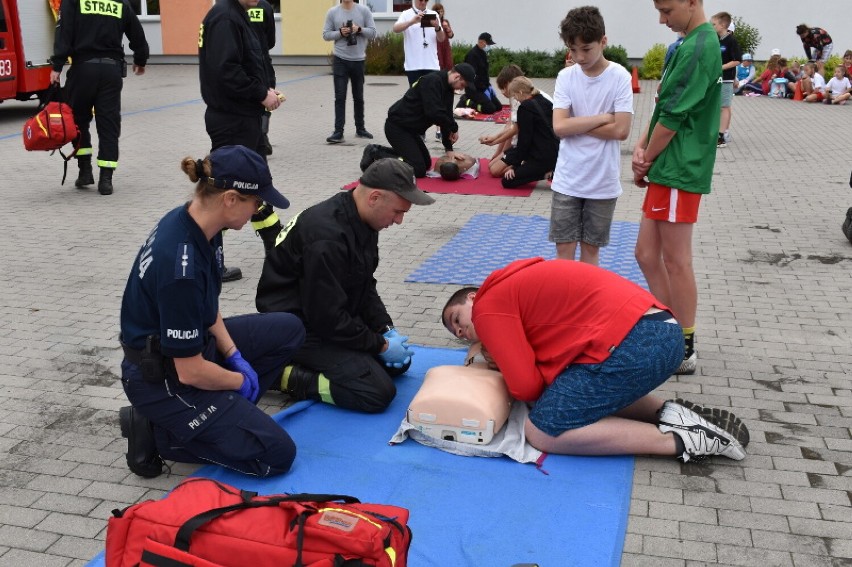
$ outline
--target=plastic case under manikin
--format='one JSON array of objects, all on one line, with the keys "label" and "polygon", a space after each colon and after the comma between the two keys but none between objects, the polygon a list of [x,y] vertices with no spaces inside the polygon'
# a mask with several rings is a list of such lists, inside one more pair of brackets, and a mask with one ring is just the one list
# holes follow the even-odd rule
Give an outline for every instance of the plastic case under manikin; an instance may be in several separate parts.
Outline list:
[{"label": "plastic case under manikin", "polygon": [[431,368],[426,374],[422,385],[412,401],[407,412],[407,421],[423,434],[435,438],[473,444],[488,444],[506,423],[510,412],[512,402],[501,373],[487,369],[483,363],[475,363],[468,366],[440,366]]}]

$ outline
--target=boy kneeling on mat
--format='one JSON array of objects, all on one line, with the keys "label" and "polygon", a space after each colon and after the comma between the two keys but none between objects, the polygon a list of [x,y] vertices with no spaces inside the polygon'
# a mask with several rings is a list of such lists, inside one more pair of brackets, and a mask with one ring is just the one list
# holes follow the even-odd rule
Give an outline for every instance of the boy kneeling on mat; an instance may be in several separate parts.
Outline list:
[{"label": "boy kneeling on mat", "polygon": [[524,428],[527,441],[535,448],[547,453],[583,455],[650,454],[675,456],[684,462],[719,455],[742,461],[749,438],[746,426],[730,412],[704,408],[683,400],[666,401],[648,394],[671,376],[683,359],[683,330],[665,306],[646,290],[614,273],[589,264],[559,259],[532,258],[519,260],[492,273],[479,288],[465,287],[453,294],[442,311],[442,323],[455,337],[483,343],[483,354],[491,367],[500,371],[513,398],[533,403]]}]

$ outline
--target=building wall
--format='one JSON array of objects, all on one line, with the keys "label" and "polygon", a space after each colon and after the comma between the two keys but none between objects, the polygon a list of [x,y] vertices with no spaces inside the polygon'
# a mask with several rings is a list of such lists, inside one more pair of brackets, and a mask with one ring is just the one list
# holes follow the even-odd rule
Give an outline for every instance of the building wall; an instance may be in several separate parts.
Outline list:
[{"label": "building wall", "polygon": [[[480,32],[489,31],[500,46],[515,50],[525,49],[551,51],[563,48],[557,32],[558,24],[572,6],[556,0],[442,0],[456,35],[455,41],[474,43]],[[719,11],[727,11],[757,28],[763,38],[755,54],[757,60],[766,60],[774,47],[780,49],[785,56],[804,56],[801,44],[794,27],[801,22],[827,29],[834,39],[834,52],[840,55],[847,49],[852,49],[852,11],[849,0],[820,0],[819,4],[795,0],[704,0],[707,17]],[[675,39],[674,33],[658,22],[658,15],[651,0],[598,0],[591,3],[599,7],[606,21],[608,42],[612,45],[624,45],[631,59],[641,59],[651,46],[657,43],[668,44]],[[278,22],[278,40],[272,53],[297,59],[301,56],[317,56],[315,63],[326,64],[325,56],[331,51],[331,45],[320,38],[325,14],[338,0],[282,0],[282,13]],[[146,18],[143,23],[153,55],[174,54],[163,50],[160,18]],[[399,14],[377,12],[374,17],[380,34],[390,31]],[[360,0],[374,5],[376,9],[386,5],[389,0]]]}]

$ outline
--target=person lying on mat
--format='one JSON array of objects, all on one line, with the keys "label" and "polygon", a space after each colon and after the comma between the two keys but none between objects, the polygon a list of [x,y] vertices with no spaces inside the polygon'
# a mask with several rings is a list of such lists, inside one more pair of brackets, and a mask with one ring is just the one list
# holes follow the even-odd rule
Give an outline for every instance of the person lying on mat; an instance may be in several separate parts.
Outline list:
[{"label": "person lying on mat", "polygon": [[122,385],[131,405],[119,410],[121,434],[128,439],[127,465],[136,475],[151,478],[162,474],[164,459],[190,463],[214,463],[250,475],[265,477],[289,471],[297,450],[291,437],[269,416],[254,404],[281,374],[283,368],[305,339],[305,328],[298,318],[287,313],[251,314],[222,319],[218,306],[223,261],[221,232],[225,229],[240,230],[265,201],[280,210],[289,207],[289,201],[275,189],[264,157],[243,146],[221,146],[203,160],[183,158],[180,169],[196,184],[193,199],[164,215],[139,251],[126,284],[121,307]]},{"label": "person lying on mat", "polygon": [[426,176],[432,178],[442,178],[447,181],[453,181],[461,179],[474,179],[478,178],[480,169],[479,160],[468,154],[459,152],[455,152],[438,157],[431,170],[427,172]]},{"label": "person lying on mat", "polygon": [[307,333],[306,341],[280,376],[280,389],[296,400],[315,400],[363,412],[374,413],[383,411],[395,397],[396,389],[392,379],[408,370],[413,352],[408,347],[407,338],[397,331],[376,288],[375,272],[379,263],[378,232],[401,222],[412,205],[429,205],[435,201],[415,185],[412,167],[398,158],[382,158],[369,165],[354,190],[340,192],[296,215],[279,235],[276,244],[267,254],[257,289],[256,305],[259,312],[290,312],[303,320]]},{"label": "person lying on mat", "polygon": [[508,87],[509,95],[519,102],[517,117],[518,138],[516,145],[505,152],[502,158],[507,167],[503,173],[501,182],[504,188],[515,188],[544,179],[547,174],[552,173],[556,165],[559,148],[559,141],[553,130],[553,102],[542,95],[527,77],[521,76],[512,80]]},{"label": "person lying on mat", "polygon": [[546,453],[585,455],[645,454],[675,456],[685,462],[719,454],[738,461],[744,458],[749,434],[744,424],[729,412],[704,408],[683,400],[667,401],[648,394],[668,379],[683,359],[683,340],[681,328],[666,306],[644,289],[614,273],[589,264],[560,259],[521,259],[491,273],[480,288],[466,287],[454,292],[442,310],[442,323],[454,336],[469,341],[481,341],[489,366],[502,372],[512,397],[533,404],[525,425],[525,435],[530,445]]},{"label": "person lying on mat", "polygon": [[425,143],[425,132],[432,125],[440,126],[443,147],[447,153],[453,153],[453,145],[458,139],[458,125],[453,114],[454,93],[475,80],[475,70],[468,64],[462,62],[449,71],[437,71],[419,78],[406,92],[404,96],[389,108],[385,126],[385,135],[394,152],[411,165],[417,178],[424,178],[431,165],[431,158]]}]

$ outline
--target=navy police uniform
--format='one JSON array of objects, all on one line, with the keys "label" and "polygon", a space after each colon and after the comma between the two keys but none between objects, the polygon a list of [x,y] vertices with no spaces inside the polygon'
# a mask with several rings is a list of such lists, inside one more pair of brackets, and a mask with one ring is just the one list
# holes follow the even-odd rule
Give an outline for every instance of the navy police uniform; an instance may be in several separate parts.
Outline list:
[{"label": "navy police uniform", "polygon": [[77,153],[78,158],[86,158],[90,161],[93,153],[90,130],[94,106],[99,142],[97,165],[102,168],[112,170],[118,167],[121,112],[121,94],[126,67],[122,38],[127,35],[135,66],[145,67],[149,54],[149,48],[141,25],[128,0],[64,0],[61,4],[54,42],[54,54],[51,59],[53,71],[60,72],[68,58],[72,57],[72,65],[67,75],[67,84],[75,121],[80,130],[80,147]]},{"label": "navy police uniform", "polygon": [[211,141],[211,150],[226,145],[242,145],[252,149],[263,155],[261,117],[265,109],[262,104],[270,87],[270,79],[266,61],[269,55],[251,24],[247,10],[236,0],[218,0],[202,21],[199,38],[199,73],[202,98],[207,106],[205,114],[205,125]]},{"label": "navy police uniform", "polygon": [[394,325],[377,291],[374,273],[379,263],[378,232],[361,220],[351,192],[342,192],[303,211],[290,221],[279,236],[277,245],[267,253],[257,291],[256,306],[261,313],[285,312],[297,315],[304,323],[307,333],[306,342],[292,360],[315,373],[304,397],[364,412],[383,411],[395,397],[396,389],[391,376],[403,373],[408,368],[388,369],[377,357],[385,343],[383,333]]},{"label": "navy police uniform", "polygon": [[[216,463],[241,472],[263,477],[288,471],[295,456],[295,446],[290,436],[265,413],[235,391],[214,391],[202,390],[179,382],[172,359],[194,356],[201,353],[206,360],[222,363],[222,356],[217,351],[214,337],[206,331],[216,322],[219,313],[218,298],[221,288],[221,233],[209,241],[183,205],[167,213],[150,234],[137,256],[127,282],[121,308],[121,337],[126,356],[122,364],[122,383],[132,406],[152,423],[157,450],[163,459],[196,463]],[[304,327],[295,316],[285,313],[244,315],[225,319],[224,323],[235,344],[257,373],[261,394],[281,376],[282,368],[304,341]],[[161,355],[161,375],[152,375],[141,355]]]}]

